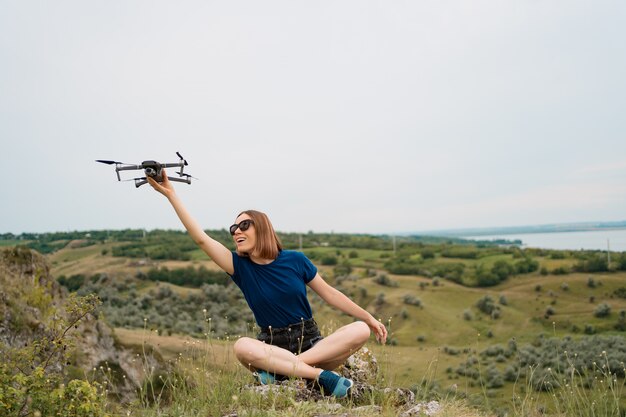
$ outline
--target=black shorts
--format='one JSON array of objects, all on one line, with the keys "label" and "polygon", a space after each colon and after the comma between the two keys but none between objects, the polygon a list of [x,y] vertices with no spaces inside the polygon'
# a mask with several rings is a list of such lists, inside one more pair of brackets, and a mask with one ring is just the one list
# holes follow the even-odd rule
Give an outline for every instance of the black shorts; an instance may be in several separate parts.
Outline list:
[{"label": "black shorts", "polygon": [[268,344],[286,349],[295,354],[300,354],[310,349],[318,342],[323,339],[318,328],[317,324],[313,318],[281,328],[263,328],[257,337],[257,339]]}]

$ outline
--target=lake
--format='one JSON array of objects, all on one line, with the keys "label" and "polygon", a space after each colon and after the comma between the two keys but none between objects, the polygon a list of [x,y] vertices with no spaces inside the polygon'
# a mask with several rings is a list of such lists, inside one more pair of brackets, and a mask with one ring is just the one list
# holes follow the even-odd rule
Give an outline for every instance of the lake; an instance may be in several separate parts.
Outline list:
[{"label": "lake", "polygon": [[466,239],[483,240],[505,239],[508,240],[521,240],[524,247],[531,247],[549,249],[566,249],[577,250],[581,249],[596,250],[607,250],[607,242],[611,251],[621,252],[626,251],[626,229],[613,229],[609,230],[579,231],[573,232],[537,233],[501,235],[475,236],[462,237]]}]

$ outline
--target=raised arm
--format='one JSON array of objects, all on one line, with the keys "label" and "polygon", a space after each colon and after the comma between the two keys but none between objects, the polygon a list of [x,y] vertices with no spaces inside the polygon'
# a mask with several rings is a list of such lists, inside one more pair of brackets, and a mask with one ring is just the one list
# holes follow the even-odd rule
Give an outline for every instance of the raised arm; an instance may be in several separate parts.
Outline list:
[{"label": "raised arm", "polygon": [[159,183],[150,177],[147,178],[149,184],[158,192],[165,196],[171,204],[182,223],[193,240],[219,267],[229,274],[233,274],[234,270],[231,251],[219,242],[208,236],[188,211],[176,193],[164,170],[163,171],[163,182]]}]

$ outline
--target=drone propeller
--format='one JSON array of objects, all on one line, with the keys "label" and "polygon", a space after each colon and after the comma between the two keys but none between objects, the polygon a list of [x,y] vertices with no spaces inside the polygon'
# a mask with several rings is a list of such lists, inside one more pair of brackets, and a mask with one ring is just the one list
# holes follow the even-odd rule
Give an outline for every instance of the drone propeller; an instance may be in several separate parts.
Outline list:
[{"label": "drone propeller", "polygon": [[117,164],[124,164],[121,162],[109,160],[96,160],[96,162],[98,162],[103,163],[108,165]]},{"label": "drone propeller", "polygon": [[177,156],[183,161],[184,165],[184,166],[188,166],[188,163],[187,162],[182,156],[179,152],[176,152]]}]

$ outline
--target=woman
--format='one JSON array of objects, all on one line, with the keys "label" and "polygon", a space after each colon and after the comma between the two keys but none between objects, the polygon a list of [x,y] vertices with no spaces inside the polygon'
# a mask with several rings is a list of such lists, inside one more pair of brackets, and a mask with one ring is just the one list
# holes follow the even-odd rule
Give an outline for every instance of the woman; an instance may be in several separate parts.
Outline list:
[{"label": "woman", "polygon": [[[317,271],[316,267],[300,252],[284,250],[267,216],[261,212],[250,210],[240,213],[230,228],[236,247],[233,252],[207,235],[185,208],[164,172],[163,182],[159,183],[148,177],[150,185],[169,200],[181,221],[196,244],[222,269],[229,275],[242,291],[261,329],[258,339],[242,337],[234,345],[234,351],[238,360],[256,375],[261,384],[272,383],[277,376],[298,377],[317,381],[325,392],[339,398],[346,397],[353,382],[331,371],[340,365],[352,354],[363,346],[373,331],[378,342],[385,343],[388,334],[385,326],[339,291],[327,284]],[[316,292],[324,301],[359,320],[342,327],[323,339],[315,322],[306,295],[306,285]]]}]

